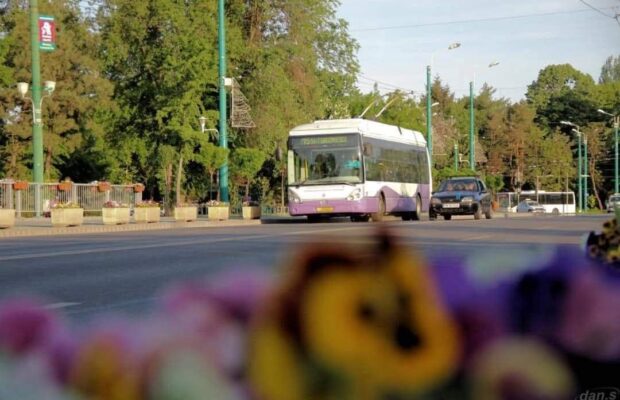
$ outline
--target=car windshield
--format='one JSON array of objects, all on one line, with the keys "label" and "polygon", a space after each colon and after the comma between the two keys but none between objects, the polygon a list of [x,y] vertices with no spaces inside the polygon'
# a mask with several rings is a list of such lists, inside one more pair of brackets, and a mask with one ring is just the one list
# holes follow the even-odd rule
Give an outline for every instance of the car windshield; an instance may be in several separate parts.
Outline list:
[{"label": "car windshield", "polygon": [[441,192],[468,191],[476,191],[477,189],[476,181],[472,179],[470,180],[450,180],[442,182],[438,190]]},{"label": "car windshield", "polygon": [[620,202],[620,196],[612,196],[609,201],[612,202]]}]

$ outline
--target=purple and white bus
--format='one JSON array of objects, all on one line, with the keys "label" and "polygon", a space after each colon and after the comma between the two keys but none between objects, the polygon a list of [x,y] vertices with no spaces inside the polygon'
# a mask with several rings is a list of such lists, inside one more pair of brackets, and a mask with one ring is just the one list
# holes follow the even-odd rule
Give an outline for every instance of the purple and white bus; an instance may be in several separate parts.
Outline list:
[{"label": "purple and white bus", "polygon": [[309,220],[333,216],[350,216],[353,221],[381,221],[386,214],[400,216],[404,220],[418,220],[422,212],[428,212],[432,187],[432,180],[426,141],[420,132],[362,119],[344,119],[319,121],[294,128],[289,134],[288,147],[288,187],[289,213],[294,216],[307,216]]}]

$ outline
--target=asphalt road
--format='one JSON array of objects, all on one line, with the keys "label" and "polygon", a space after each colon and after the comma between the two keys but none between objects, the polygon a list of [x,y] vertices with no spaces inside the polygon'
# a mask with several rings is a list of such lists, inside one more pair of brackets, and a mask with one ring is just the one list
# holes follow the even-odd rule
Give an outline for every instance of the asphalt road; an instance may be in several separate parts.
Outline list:
[{"label": "asphalt road", "polygon": [[[295,249],[304,243],[323,240],[334,242],[372,243],[371,235],[377,227],[372,223],[352,223],[344,220],[313,224],[292,220],[288,221],[274,221],[262,225],[211,229],[189,228],[162,231],[120,232],[106,234],[24,238],[0,240],[0,299],[24,295],[33,295],[45,299],[51,308],[61,308],[72,318],[80,320],[108,312],[124,312],[131,313],[148,309],[164,287],[173,282],[207,276],[225,268],[244,267],[265,268],[276,272]],[[429,221],[405,222],[394,220],[383,224],[403,243],[421,248],[429,257],[451,255],[462,257],[481,257],[490,249],[503,249],[502,254],[513,260],[544,247],[557,244],[578,246],[584,234],[592,230],[599,230],[606,216],[498,218],[491,220],[456,219],[451,221]]]}]

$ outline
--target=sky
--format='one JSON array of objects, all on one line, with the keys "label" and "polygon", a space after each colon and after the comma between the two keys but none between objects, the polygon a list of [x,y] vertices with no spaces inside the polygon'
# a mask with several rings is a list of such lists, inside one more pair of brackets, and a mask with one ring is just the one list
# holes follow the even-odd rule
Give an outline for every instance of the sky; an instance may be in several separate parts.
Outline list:
[{"label": "sky", "polygon": [[[548,65],[569,63],[581,71],[590,74],[597,82],[602,66],[609,55],[620,56],[620,23],[612,17],[620,12],[620,0],[586,0],[596,11],[579,0],[342,0],[338,16],[348,21],[350,33],[360,44],[358,58],[361,66],[357,85],[364,93],[371,90],[375,81],[383,93],[397,89],[412,91],[419,96],[426,89],[426,66],[432,63],[432,75],[440,77],[458,97],[469,94],[469,82],[474,80],[476,93],[485,81],[498,90],[495,95],[517,101],[523,98],[528,86],[536,79],[540,70]],[[462,44],[459,48],[448,50],[448,46],[456,41]],[[488,68],[489,63],[500,62],[496,67]]]}]

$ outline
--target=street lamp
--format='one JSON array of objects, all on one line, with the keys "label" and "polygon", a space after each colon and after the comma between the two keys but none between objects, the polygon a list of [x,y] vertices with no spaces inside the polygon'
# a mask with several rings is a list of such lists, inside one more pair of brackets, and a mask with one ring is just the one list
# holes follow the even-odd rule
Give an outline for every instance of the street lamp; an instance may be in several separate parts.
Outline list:
[{"label": "street lamp", "polygon": [[[43,87],[32,85],[32,96],[27,96],[29,89],[29,84],[25,82],[17,82],[17,89],[22,99],[26,99],[30,100],[32,105],[33,147],[33,181],[36,183],[43,183],[43,149],[42,126],[42,114],[41,110],[43,98],[51,96],[57,83],[53,81],[45,81]],[[38,201],[36,201],[37,217],[39,214]],[[46,93],[41,96],[41,89]]]},{"label": "street lamp", "polygon": [[614,178],[615,176],[614,187],[614,192],[615,194],[619,193],[619,162],[618,139],[618,133],[620,122],[620,115],[614,115],[605,111],[601,109],[596,110],[601,114],[612,117],[615,130],[615,167],[614,172],[615,170]]},{"label": "street lamp", "polygon": [[[474,172],[476,167],[475,160],[475,138],[474,131],[475,127],[474,114],[474,92],[475,72],[474,68],[474,73],[473,80],[469,83],[470,89],[470,130],[469,134],[470,156],[470,167]],[[489,64],[487,68],[491,68],[499,65],[499,61],[494,61]]]},{"label": "street lamp", "polygon": [[579,126],[569,121],[561,121],[560,124],[572,127],[571,131],[577,135],[578,139],[578,175],[577,173],[578,179],[578,202],[579,212],[583,211],[583,202],[582,179],[582,152],[581,148],[582,144],[582,134],[579,129]]},{"label": "street lamp", "polygon": [[206,124],[207,118],[203,116],[200,116],[199,119],[201,129],[201,133],[210,132],[215,132],[216,136],[215,137],[216,141],[219,137],[219,130],[215,128],[206,128]]},{"label": "street lamp", "polygon": [[[432,103],[431,71],[432,65],[434,61],[436,51],[431,54],[431,64],[427,65],[427,113],[426,117],[427,127],[427,147],[429,152],[430,162],[431,167],[432,165],[432,156],[433,152],[432,143],[432,115],[431,111]],[[462,45],[459,41],[451,44],[447,48],[447,50],[453,50],[458,48]]]}]

